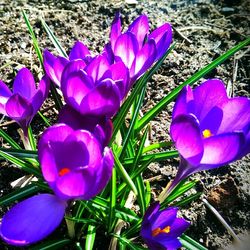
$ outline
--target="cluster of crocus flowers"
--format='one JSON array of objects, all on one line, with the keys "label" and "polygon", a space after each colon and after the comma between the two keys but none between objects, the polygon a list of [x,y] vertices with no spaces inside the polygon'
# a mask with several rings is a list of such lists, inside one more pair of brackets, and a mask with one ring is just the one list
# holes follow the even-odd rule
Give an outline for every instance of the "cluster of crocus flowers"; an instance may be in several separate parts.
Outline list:
[{"label": "cluster of crocus flowers", "polygon": [[246,97],[240,97],[228,98],[224,83],[217,79],[212,79],[204,82],[193,90],[188,86],[184,87],[175,104],[172,117],[173,119],[170,128],[170,134],[181,157],[181,161],[177,175],[172,185],[173,188],[181,180],[198,171],[216,168],[224,165],[241,158],[250,152],[250,99]]},{"label": "cluster of crocus flowers", "polygon": [[170,207],[164,210],[160,210],[160,205],[157,201],[149,207],[146,212],[143,219],[141,230],[140,234],[148,246],[150,250],[173,250],[177,249],[182,246],[178,238],[178,237],[182,235],[184,231],[188,228],[189,224],[185,219],[179,218],[177,216],[178,209],[175,207]]},{"label": "cluster of crocus flowers", "polygon": [[27,68],[23,68],[19,70],[15,78],[13,86],[13,91],[10,90],[6,84],[0,81],[0,113],[9,117],[17,122],[23,130],[25,135],[27,135],[28,126],[29,126],[33,118],[36,114],[47,97],[49,90],[49,78],[45,75],[40,81],[37,88],[32,74]]}]

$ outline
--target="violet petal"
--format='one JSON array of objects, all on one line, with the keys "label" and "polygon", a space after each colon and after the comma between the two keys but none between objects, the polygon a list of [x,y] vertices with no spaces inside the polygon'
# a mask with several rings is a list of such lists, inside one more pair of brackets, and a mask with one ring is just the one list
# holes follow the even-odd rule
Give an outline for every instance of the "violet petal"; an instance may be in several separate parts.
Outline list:
[{"label": "violet petal", "polygon": [[66,202],[61,200],[57,197],[53,195],[49,194],[40,194],[27,199],[17,204],[10,209],[5,215],[2,220],[0,230],[0,234],[3,239],[9,244],[19,246],[27,245],[42,240],[55,230],[62,221],[67,204]]}]

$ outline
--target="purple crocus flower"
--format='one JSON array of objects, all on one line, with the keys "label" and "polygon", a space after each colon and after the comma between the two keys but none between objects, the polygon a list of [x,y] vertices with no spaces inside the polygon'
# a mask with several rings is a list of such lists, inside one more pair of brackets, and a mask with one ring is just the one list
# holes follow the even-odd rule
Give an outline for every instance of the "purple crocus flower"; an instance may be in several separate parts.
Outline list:
[{"label": "purple crocus flower", "polygon": [[54,231],[59,225],[63,219],[67,203],[56,196],[51,194],[39,194],[23,201],[15,205],[6,213],[2,219],[0,227],[0,235],[8,244],[18,246],[22,246],[34,243],[44,238]]},{"label": "purple crocus flower", "polygon": [[[137,18],[128,28],[128,30],[124,33],[121,32],[121,20],[118,12],[113,22],[111,27],[110,38],[110,45],[106,45],[104,53],[109,56],[107,58],[112,58],[116,61],[123,61],[126,66],[129,70],[132,83],[148,69],[150,68],[153,63],[164,55],[169,47],[172,40],[172,32],[170,24],[166,23],[159,27],[149,34],[149,24],[148,19],[146,15],[142,15]],[[112,51],[114,55],[110,55],[110,51]]]},{"label": "purple crocus flower", "polygon": [[107,60],[104,56],[100,55],[92,60],[86,67],[79,59],[68,63],[63,72],[61,84],[61,88],[66,103],[83,115],[102,116],[112,117],[119,109],[121,101],[126,91],[126,84],[123,83],[126,81],[127,70],[122,62],[110,66]]},{"label": "purple crocus flower", "polygon": [[57,196],[63,199],[81,199],[88,200],[101,192],[108,182],[111,176],[114,162],[112,151],[106,146],[103,150],[103,146],[93,134],[86,130],[75,130],[67,125],[65,124],[58,124],[49,128],[43,133],[38,145],[38,155],[43,175],[45,179]]},{"label": "purple crocus flower", "polygon": [[148,246],[150,250],[162,250],[164,249],[169,250],[173,250],[182,246],[178,238],[189,226],[189,222],[181,218],[176,218],[178,210],[176,207],[170,207],[166,209],[160,211],[160,206],[159,202],[158,202],[151,205],[146,212],[143,219],[141,230],[140,234]]},{"label": "purple crocus flower", "polygon": [[22,68],[17,74],[13,86],[13,92],[8,88],[6,84],[0,81],[0,113],[4,114],[14,120],[20,125],[23,130],[26,135],[27,133],[27,129],[31,122],[31,121],[40,108],[47,96],[49,91],[49,80],[45,75],[41,80],[37,88],[32,74],[27,68]]},{"label": "purple crocus flower", "polygon": [[62,73],[65,67],[69,61],[78,60],[82,60],[82,61],[86,66],[91,59],[91,54],[87,47],[80,41],[76,41],[69,54],[69,57],[67,58],[59,56],[55,56],[47,50],[45,50],[43,54],[44,64],[44,68],[46,73],[53,82],[59,87],[61,86],[61,79]]},{"label": "purple crocus flower", "polygon": [[65,105],[60,111],[58,121],[58,123],[63,123],[68,125],[75,130],[79,130],[82,129],[90,131],[98,140],[104,147],[107,146],[112,136],[113,126],[112,122],[111,120],[104,117],[96,116],[82,115],[68,105]]},{"label": "purple crocus flower", "polygon": [[179,181],[198,171],[216,168],[225,165],[242,157],[250,152],[250,98],[242,97],[228,98],[223,82],[217,79],[212,79],[204,82],[193,90],[188,86],[184,87],[177,100],[173,112],[173,118],[170,129],[170,133],[175,145],[181,156],[181,163],[172,187],[176,185]]}]

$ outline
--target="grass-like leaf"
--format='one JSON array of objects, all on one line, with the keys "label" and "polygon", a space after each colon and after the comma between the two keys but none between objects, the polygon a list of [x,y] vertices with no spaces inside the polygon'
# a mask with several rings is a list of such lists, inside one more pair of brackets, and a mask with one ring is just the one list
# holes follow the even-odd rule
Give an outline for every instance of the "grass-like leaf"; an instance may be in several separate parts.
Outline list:
[{"label": "grass-like leaf", "polygon": [[85,250],[92,250],[94,245],[96,233],[96,226],[92,225],[89,225],[87,231],[85,246]]},{"label": "grass-like leaf", "polygon": [[40,18],[42,25],[44,28],[47,34],[57,50],[60,56],[67,58],[68,57],[66,52],[62,46],[61,45],[59,41],[54,34],[50,28],[42,18]]},{"label": "grass-like leaf", "polygon": [[21,149],[21,147],[6,133],[1,129],[0,130],[0,136],[3,137],[4,140],[10,144],[10,146],[14,148],[15,149]]},{"label": "grass-like leaf", "polygon": [[32,130],[30,125],[28,128],[28,137],[30,145],[32,150],[36,150],[36,143]]},{"label": "grass-like leaf", "polygon": [[37,151],[26,150],[19,148],[21,149],[11,149],[11,148],[9,149],[0,147],[0,150],[13,156],[21,159],[36,159],[36,160],[38,159],[37,152]]},{"label": "grass-like leaf", "polygon": [[73,242],[69,239],[60,239],[62,240],[57,240],[47,241],[45,242],[32,247],[29,247],[30,250],[49,250],[64,249],[64,246],[68,245]]},{"label": "grass-like leaf", "polygon": [[0,206],[7,205],[8,205],[14,202],[22,199],[23,198],[27,197],[36,193],[41,189],[35,184],[30,184],[22,188],[18,188],[18,189],[0,198]]},{"label": "grass-like leaf", "polygon": [[33,30],[28,18],[24,10],[22,10],[22,14],[24,18],[26,24],[29,32],[31,36],[33,43],[34,48],[37,55],[40,63],[42,67],[43,65],[43,58],[42,53],[39,46],[38,41]]},{"label": "grass-like leaf", "polygon": [[139,131],[144,127],[162,111],[166,106],[168,104],[175,99],[178,94],[184,86],[193,84],[211,71],[230,57],[238,51],[244,47],[250,44],[250,38],[247,38],[247,39],[237,45],[220,56],[205,67],[196,73],[191,77],[171,92],[160,101],[142,117],[138,123],[137,127],[135,128],[138,132]]},{"label": "grass-like leaf", "polygon": [[0,156],[16,165],[28,173],[33,174],[38,177],[41,177],[41,173],[39,169],[34,167],[34,166],[26,162],[11,155],[0,150]]},{"label": "grass-like leaf", "polygon": [[190,203],[195,200],[196,200],[203,194],[202,192],[198,192],[198,193],[190,195],[189,196],[184,198],[179,201],[174,203],[173,206],[178,206],[176,207],[180,206],[184,206]]},{"label": "grass-like leaf", "polygon": [[113,121],[114,126],[113,135],[111,140],[111,144],[113,142],[115,138],[117,133],[122,125],[125,118],[129,110],[135,99],[141,91],[148,81],[152,76],[159,68],[162,64],[167,56],[173,49],[175,45],[176,44],[173,44],[163,57],[147,72],[137,81],[133,90],[121,107],[118,114],[115,117]]},{"label": "grass-like leaf", "polygon": [[199,243],[190,237],[184,234],[180,237],[180,239],[182,246],[189,250],[209,250],[203,246]]}]

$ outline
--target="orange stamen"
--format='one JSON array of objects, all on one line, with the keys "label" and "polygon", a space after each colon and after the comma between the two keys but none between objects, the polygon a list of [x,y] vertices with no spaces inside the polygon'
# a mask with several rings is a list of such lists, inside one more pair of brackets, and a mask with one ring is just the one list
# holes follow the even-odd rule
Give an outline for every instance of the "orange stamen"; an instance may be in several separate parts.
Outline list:
[{"label": "orange stamen", "polygon": [[160,228],[159,227],[153,230],[152,231],[152,236],[154,237],[160,234],[161,233],[166,233],[166,234],[170,232],[170,228],[172,228],[170,226],[166,226],[166,227],[162,229]]},{"label": "orange stamen", "polygon": [[204,129],[202,133],[204,138],[210,138],[208,137],[212,136],[212,134],[210,130],[209,129],[205,129],[205,131]]},{"label": "orange stamen", "polygon": [[71,171],[70,170],[69,168],[62,168],[59,172],[59,176],[63,176]]}]

